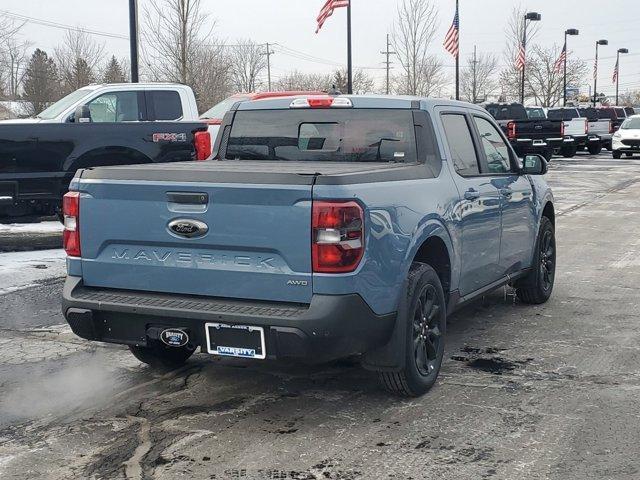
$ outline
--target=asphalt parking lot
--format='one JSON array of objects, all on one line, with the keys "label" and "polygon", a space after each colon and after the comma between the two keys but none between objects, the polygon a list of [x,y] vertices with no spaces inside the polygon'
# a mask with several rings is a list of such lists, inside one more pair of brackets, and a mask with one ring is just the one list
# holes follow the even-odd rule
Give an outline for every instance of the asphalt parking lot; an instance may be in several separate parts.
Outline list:
[{"label": "asphalt parking lot", "polygon": [[[39,227],[0,226],[0,315],[0,479],[128,478],[293,479],[640,479],[640,158],[614,160],[606,153],[596,156],[579,155],[572,159],[553,159],[548,177],[556,195],[558,263],[555,291],[549,303],[538,307],[519,304],[508,289],[497,291],[449,319],[446,359],[439,379],[432,392],[419,399],[397,399],[379,389],[375,376],[349,361],[314,368],[270,363],[225,361],[198,354],[181,370],[160,374],[142,365],[122,347],[90,343],[72,336],[59,310],[64,258],[55,248],[61,237],[54,220]],[[20,241],[4,242],[19,231]]]}]

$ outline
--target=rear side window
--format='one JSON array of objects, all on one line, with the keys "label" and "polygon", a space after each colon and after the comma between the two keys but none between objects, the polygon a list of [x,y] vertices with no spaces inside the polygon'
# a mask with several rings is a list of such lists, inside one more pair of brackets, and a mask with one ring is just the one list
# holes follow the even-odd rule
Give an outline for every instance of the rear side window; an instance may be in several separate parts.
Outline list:
[{"label": "rear side window", "polygon": [[353,162],[384,162],[417,163],[416,139],[412,110],[378,109],[293,109],[285,110],[236,111],[228,141],[225,158],[239,160],[314,161]]},{"label": "rear side window", "polygon": [[474,145],[470,129],[465,115],[459,114],[442,114],[442,120],[445,132],[452,157],[451,159],[457,172],[463,176],[472,176],[480,173],[477,155]]},{"label": "rear side window", "polygon": [[177,120],[183,117],[182,103],[178,92],[174,91],[160,91],[151,91],[147,92],[147,107],[149,111],[149,115],[152,120]]}]

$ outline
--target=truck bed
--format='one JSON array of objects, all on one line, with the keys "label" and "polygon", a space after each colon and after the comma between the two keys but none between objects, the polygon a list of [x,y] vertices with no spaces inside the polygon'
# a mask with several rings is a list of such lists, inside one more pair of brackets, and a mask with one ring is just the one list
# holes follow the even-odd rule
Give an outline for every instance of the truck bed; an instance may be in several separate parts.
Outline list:
[{"label": "truck bed", "polygon": [[232,160],[228,161],[184,162],[178,163],[131,165],[88,168],[79,173],[82,179],[107,180],[161,181],[174,182],[272,184],[308,185],[319,184],[346,184],[404,180],[426,177],[426,166],[421,164],[387,163],[301,162],[285,161],[257,161]]}]

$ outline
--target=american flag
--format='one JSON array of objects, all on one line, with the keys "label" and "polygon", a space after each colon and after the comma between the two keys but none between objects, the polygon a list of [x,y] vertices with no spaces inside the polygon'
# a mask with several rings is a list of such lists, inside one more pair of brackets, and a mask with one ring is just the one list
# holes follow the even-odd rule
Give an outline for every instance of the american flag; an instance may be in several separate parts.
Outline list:
[{"label": "american flag", "polygon": [[456,2],[456,9],[453,21],[451,26],[447,33],[443,44],[446,50],[456,59],[459,55],[459,15],[458,6]]},{"label": "american flag", "polygon": [[317,18],[317,24],[316,35],[324,24],[327,19],[333,14],[335,9],[349,6],[350,0],[327,0],[320,12]]},{"label": "american flag", "polygon": [[612,79],[614,84],[617,82],[619,73],[619,60],[618,60],[615,65],[614,70],[613,77]]},{"label": "american flag", "polygon": [[564,68],[564,63],[566,60],[566,44],[565,44],[558,59],[557,60],[554,65],[554,70],[557,74],[558,73],[562,72]]},{"label": "american flag", "polygon": [[525,66],[526,62],[526,56],[524,43],[520,43],[518,53],[515,64],[517,70],[523,70]]}]

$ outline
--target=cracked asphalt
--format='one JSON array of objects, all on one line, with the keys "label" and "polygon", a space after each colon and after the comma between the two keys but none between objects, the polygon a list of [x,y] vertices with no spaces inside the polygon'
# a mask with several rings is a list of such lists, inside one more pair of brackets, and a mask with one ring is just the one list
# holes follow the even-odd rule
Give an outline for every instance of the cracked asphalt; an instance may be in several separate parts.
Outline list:
[{"label": "cracked asphalt", "polygon": [[[181,479],[378,479],[639,479],[640,469],[640,159],[613,160],[604,154],[553,160],[548,178],[557,200],[558,269],[554,294],[548,304],[533,307],[519,304],[508,289],[497,291],[449,319],[446,357],[439,380],[431,392],[419,399],[398,399],[380,390],[374,375],[359,368],[356,359],[313,368],[272,363],[224,360],[197,354],[183,369],[161,373],[152,371],[119,346],[90,343],[72,336],[58,308],[62,280],[54,278],[0,296],[0,479]],[[42,244],[42,235],[35,236],[35,248]]]}]

